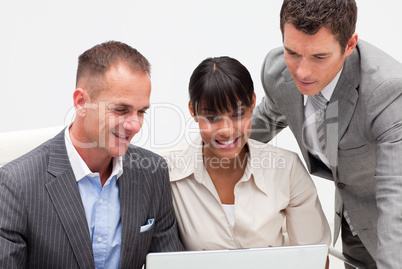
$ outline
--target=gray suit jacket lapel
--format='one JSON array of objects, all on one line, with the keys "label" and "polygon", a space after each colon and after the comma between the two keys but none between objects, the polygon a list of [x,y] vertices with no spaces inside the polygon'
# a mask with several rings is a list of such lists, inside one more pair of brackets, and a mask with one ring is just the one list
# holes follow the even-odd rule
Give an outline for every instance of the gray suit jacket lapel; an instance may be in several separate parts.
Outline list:
[{"label": "gray suit jacket lapel", "polygon": [[341,139],[348,127],[356,107],[357,102],[359,97],[358,92],[360,74],[359,70],[359,57],[356,49],[354,53],[347,58],[343,68],[342,73],[326,110],[326,119],[327,143],[326,141],[327,149],[327,155],[335,181],[337,181],[337,169],[336,169],[338,162],[338,147],[340,139]]},{"label": "gray suit jacket lapel", "polygon": [[76,181],[68,158],[64,140],[64,130],[53,139],[50,151],[48,172],[52,178],[46,185],[47,190],[49,194],[69,240],[78,263],[81,268],[94,268],[94,262],[90,236],[84,210]]}]

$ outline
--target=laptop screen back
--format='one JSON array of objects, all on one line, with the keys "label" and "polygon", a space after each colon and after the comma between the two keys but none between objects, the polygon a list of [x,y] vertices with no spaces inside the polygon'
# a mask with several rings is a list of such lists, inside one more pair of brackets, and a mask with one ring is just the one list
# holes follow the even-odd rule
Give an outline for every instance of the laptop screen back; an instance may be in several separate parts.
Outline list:
[{"label": "laptop screen back", "polygon": [[193,251],[156,253],[151,253],[147,255],[146,264],[146,269],[252,269],[265,269],[269,268],[278,269],[321,269],[325,268],[326,261],[328,253],[328,245],[304,245],[302,246],[290,246],[278,247],[223,250]]}]

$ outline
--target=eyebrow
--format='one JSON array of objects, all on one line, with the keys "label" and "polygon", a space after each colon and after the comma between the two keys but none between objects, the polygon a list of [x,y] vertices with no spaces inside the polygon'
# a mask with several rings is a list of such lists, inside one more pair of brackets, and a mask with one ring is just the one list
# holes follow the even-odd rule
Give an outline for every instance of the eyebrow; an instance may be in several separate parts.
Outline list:
[{"label": "eyebrow", "polygon": [[[133,107],[134,106],[123,103],[120,103],[116,104],[110,104],[116,107],[124,107],[129,109],[133,109]],[[137,110],[146,110],[150,108],[150,105],[147,105],[142,108]]]},{"label": "eyebrow", "polygon": [[[328,53],[321,53],[313,54],[313,56],[318,57],[324,57],[330,55],[329,51]],[[289,53],[293,53],[297,55],[299,55],[299,54],[290,49],[286,47],[284,47],[287,52]]]}]

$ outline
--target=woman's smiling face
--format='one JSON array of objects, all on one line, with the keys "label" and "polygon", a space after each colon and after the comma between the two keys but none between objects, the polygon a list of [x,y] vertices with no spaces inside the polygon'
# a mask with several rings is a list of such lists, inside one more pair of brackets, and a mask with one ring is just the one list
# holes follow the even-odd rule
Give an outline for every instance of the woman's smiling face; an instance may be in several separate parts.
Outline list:
[{"label": "woman's smiling face", "polygon": [[[197,116],[193,116],[198,123],[200,129],[200,133],[204,144],[204,149],[203,153],[205,157],[222,159],[223,158],[233,159],[241,153],[251,134],[251,118],[255,104],[255,94],[253,97],[253,102],[251,108],[240,104],[237,108],[225,113],[220,113],[212,112],[205,107],[201,106],[198,111]],[[194,110],[190,102],[189,104],[189,108],[192,115],[194,115]]]}]

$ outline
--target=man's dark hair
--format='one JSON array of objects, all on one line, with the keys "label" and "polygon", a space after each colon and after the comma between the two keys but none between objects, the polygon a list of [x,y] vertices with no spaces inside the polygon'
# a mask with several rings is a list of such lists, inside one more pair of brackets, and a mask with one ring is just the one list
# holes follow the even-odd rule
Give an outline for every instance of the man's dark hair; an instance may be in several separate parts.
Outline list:
[{"label": "man's dark hair", "polygon": [[80,55],[78,59],[78,65],[76,79],[77,86],[81,79],[86,79],[89,88],[88,90],[91,98],[95,98],[104,88],[97,83],[111,66],[118,63],[124,64],[128,67],[135,71],[146,73],[150,76],[150,64],[146,58],[134,48],[124,43],[116,41],[108,41],[95,46],[89,49]]},{"label": "man's dark hair", "polygon": [[314,35],[319,31],[321,27],[327,27],[339,42],[343,53],[348,42],[348,41],[355,31],[357,16],[357,8],[355,0],[284,0],[280,13],[280,25],[282,33],[282,37],[284,37],[284,27],[286,23],[292,24],[296,29],[310,35]]}]

